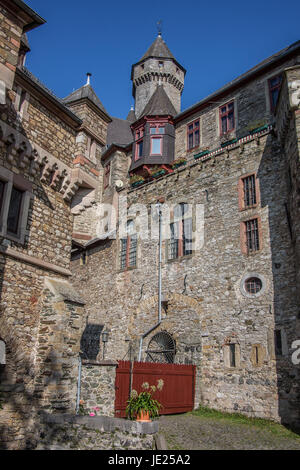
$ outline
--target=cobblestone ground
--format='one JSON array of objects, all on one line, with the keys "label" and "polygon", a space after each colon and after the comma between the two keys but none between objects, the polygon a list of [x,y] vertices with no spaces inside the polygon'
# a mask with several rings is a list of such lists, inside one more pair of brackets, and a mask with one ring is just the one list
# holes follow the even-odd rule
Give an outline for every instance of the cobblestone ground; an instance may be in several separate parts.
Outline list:
[{"label": "cobblestone ground", "polygon": [[164,416],[159,417],[159,425],[160,433],[165,437],[169,450],[300,450],[300,435],[297,439],[289,436],[283,436],[259,426],[233,423],[226,420],[202,417],[188,414]]}]

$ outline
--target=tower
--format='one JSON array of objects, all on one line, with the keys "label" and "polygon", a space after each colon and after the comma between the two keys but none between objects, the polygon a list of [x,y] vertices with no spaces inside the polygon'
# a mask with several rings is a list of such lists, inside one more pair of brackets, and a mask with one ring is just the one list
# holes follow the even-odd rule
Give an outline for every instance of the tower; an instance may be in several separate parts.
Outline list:
[{"label": "tower", "polygon": [[141,59],[137,63],[132,66],[131,78],[133,83],[133,96],[135,100],[135,113],[138,120],[143,113],[144,109],[157,88],[157,85],[162,85],[176,112],[179,113],[181,108],[181,96],[184,85],[184,79],[186,71],[177,61],[170,51],[166,44],[163,40],[160,32],[155,40]]}]

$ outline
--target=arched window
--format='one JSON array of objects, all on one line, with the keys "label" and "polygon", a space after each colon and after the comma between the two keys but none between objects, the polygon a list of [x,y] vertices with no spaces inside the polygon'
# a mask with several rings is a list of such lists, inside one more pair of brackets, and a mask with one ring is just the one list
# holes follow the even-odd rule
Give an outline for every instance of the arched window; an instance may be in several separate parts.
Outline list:
[{"label": "arched window", "polygon": [[166,331],[161,331],[154,335],[149,342],[148,347],[146,352],[147,356],[146,357],[146,361],[150,362],[169,363],[174,363],[176,351],[176,345],[175,341],[171,335]]}]

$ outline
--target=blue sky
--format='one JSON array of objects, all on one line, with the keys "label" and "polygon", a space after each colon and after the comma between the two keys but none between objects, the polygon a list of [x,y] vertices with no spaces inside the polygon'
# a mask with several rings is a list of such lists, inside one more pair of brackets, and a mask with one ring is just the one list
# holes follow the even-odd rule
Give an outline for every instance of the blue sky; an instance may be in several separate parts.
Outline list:
[{"label": "blue sky", "polygon": [[28,34],[32,51],[28,54],[26,66],[59,97],[64,97],[86,83],[86,72],[92,72],[91,84],[110,115],[125,119],[133,102],[130,77],[131,65],[140,59],[157,36],[156,22],[162,19],[162,36],[172,53],[187,71],[182,99],[182,111],[246,71],[262,60],[300,39],[300,0],[294,0],[254,0],[250,2],[232,1],[203,1],[153,0],[149,2],[116,0],[112,1],[92,0],[24,0],[28,5],[48,22]]}]

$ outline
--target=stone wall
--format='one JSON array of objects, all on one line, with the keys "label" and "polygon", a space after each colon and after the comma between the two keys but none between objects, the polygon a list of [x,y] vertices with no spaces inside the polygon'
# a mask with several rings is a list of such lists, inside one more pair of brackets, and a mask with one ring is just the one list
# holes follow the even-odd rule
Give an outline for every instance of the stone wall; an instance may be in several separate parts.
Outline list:
[{"label": "stone wall", "polygon": [[[221,105],[234,100],[235,124],[235,130],[226,136],[226,140],[243,137],[252,129],[274,122],[274,116],[270,108],[270,98],[268,80],[273,77],[283,72],[284,68],[294,63],[295,59],[291,59],[269,71],[257,78],[253,78],[249,83],[243,83],[235,89],[222,94],[216,98],[216,105],[213,99],[207,103],[199,110],[185,118],[184,116],[177,120],[175,146],[175,158],[186,156],[192,160],[194,154],[198,153],[207,148],[211,150],[219,147],[222,141],[220,134],[219,109]],[[200,119],[200,145],[191,151],[187,151],[187,125],[196,119]]]},{"label": "stone wall", "polygon": [[82,406],[86,413],[94,412],[95,407],[99,408],[97,415],[114,417],[115,380],[117,363],[113,361],[101,361],[83,360],[82,368],[81,391],[80,397],[83,402]]},{"label": "stone wall", "polygon": [[36,450],[152,450],[154,447],[154,438],[158,430],[158,422],[142,423],[103,416],[87,417],[64,415],[44,415],[43,418],[44,425],[41,431],[39,444],[37,445]]},{"label": "stone wall", "polygon": [[[293,252],[284,204],[287,196],[286,180],[281,177],[285,164],[276,140],[268,130],[201,161],[197,161],[183,169],[127,193],[128,209],[135,203],[154,204],[159,197],[164,197],[167,204],[183,202],[204,205],[204,246],[191,255],[168,262],[166,242],[163,243],[163,259],[162,274],[164,300],[168,303],[162,314],[162,323],[143,341],[142,360],[151,337],[160,330],[166,330],[175,338],[177,347],[176,362],[192,362],[198,365],[198,376],[196,402],[225,411],[239,411],[248,415],[280,420],[294,419],[281,404],[280,392],[295,387],[295,378],[284,373],[286,365],[291,359],[291,344],[295,335],[297,308],[295,301],[295,270],[292,262]],[[72,264],[73,280],[79,291],[89,299],[87,311],[90,321],[101,324],[110,329],[110,339],[107,344],[106,358],[123,359],[128,353],[127,336],[131,339],[136,359],[138,355],[139,341],[142,335],[157,323],[157,264],[158,248],[156,240],[138,240],[137,268],[121,270],[119,266],[120,245],[118,239],[103,241],[88,251],[87,263],[84,267],[75,258]],[[252,256],[241,251],[240,223],[257,216],[261,219],[261,249]],[[242,212],[239,208],[239,178],[250,173],[256,173],[259,181],[260,205]],[[259,296],[246,296],[243,287],[244,278],[258,273],[265,285]],[[274,350],[274,328],[283,329],[286,343],[282,357],[276,356]],[[227,356],[229,343],[236,343],[238,360],[236,367],[230,367]],[[256,346],[260,352],[257,364],[252,359]]]}]

